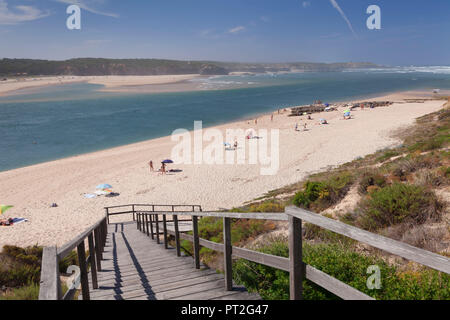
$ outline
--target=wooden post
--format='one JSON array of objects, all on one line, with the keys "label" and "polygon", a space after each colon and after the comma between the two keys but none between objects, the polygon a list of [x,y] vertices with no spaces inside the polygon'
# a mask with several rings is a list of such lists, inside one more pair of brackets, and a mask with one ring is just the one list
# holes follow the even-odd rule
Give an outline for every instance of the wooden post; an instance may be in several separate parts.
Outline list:
[{"label": "wooden post", "polygon": [[85,250],[85,245],[83,240],[77,247],[78,258],[80,270],[81,287],[83,300],[90,300],[89,287],[89,286],[86,261]]},{"label": "wooden post", "polygon": [[109,208],[105,208],[106,212],[107,225],[108,223],[109,225]]},{"label": "wooden post", "polygon": [[141,213],[137,213],[137,222],[138,230],[141,231]]},{"label": "wooden post", "polygon": [[182,256],[181,255],[181,251],[180,240],[178,224],[178,217],[175,215],[173,215],[174,227],[175,231],[175,235],[176,251],[178,257]]},{"label": "wooden post", "polygon": [[151,238],[154,239],[153,224],[153,214],[150,214],[150,226],[151,234]]},{"label": "wooden post", "polygon": [[132,205],[133,219],[134,222],[135,220],[135,205]]},{"label": "wooden post", "polygon": [[196,216],[192,216],[193,228],[193,247],[194,255],[195,267],[196,269],[200,269],[200,252],[199,254],[200,248],[199,243],[198,224],[198,217]]},{"label": "wooden post", "polygon": [[147,236],[149,236],[149,216],[148,212],[145,216],[146,232]]},{"label": "wooden post", "polygon": [[106,241],[108,233],[108,227],[106,221],[106,219],[102,222],[104,231],[103,240],[103,250],[106,245]]},{"label": "wooden post", "polygon": [[59,269],[58,259],[57,254],[57,249],[55,245],[51,247],[44,247],[43,251],[40,282],[39,300],[59,300],[60,296]]},{"label": "wooden post", "polygon": [[102,270],[101,266],[102,254],[100,240],[100,236],[99,227],[98,227],[94,230],[95,246],[96,260],[97,266],[97,270],[100,271]]},{"label": "wooden post", "polygon": [[163,214],[163,227],[164,239],[164,243],[165,249],[168,249],[168,242],[167,227],[166,214]]},{"label": "wooden post", "polygon": [[155,215],[156,231],[156,238],[157,244],[160,244],[159,231],[159,218],[158,214]]},{"label": "wooden post", "polygon": [[96,252],[94,244],[94,240],[93,233],[91,232],[88,237],[88,241],[90,260],[91,270],[91,274],[93,286],[93,289],[98,289],[97,273],[96,256]]},{"label": "wooden post", "polygon": [[303,288],[304,268],[302,260],[302,222],[300,219],[290,216],[289,217],[289,262],[290,284],[290,300],[301,300],[303,293]]},{"label": "wooden post", "polygon": [[224,247],[224,263],[225,283],[225,287],[227,291],[231,291],[233,286],[232,281],[232,254],[231,231],[231,218],[223,218],[223,225]]}]

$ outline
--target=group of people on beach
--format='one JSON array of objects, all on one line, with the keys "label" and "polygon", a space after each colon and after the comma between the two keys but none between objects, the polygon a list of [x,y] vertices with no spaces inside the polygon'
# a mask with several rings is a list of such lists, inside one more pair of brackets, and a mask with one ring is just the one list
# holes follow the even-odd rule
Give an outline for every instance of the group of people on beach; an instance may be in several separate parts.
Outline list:
[{"label": "group of people on beach", "polygon": [[[163,175],[166,174],[166,165],[163,161],[161,164],[161,168],[159,169],[159,173]],[[150,172],[154,172],[155,171],[154,169],[153,162],[151,159],[149,162]]]}]

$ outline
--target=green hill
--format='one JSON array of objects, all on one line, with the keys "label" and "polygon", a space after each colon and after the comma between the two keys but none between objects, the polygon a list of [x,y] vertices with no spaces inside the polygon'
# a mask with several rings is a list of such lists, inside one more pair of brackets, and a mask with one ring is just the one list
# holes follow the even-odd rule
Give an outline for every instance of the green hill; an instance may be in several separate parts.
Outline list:
[{"label": "green hill", "polygon": [[80,58],[61,61],[40,60],[28,59],[5,59],[0,60],[0,76],[47,76],[68,75],[83,76],[116,75],[156,75],[179,74],[227,75],[230,72],[254,72],[258,73],[267,72],[292,71],[309,72],[321,72],[340,71],[350,68],[361,68],[376,67],[376,65],[369,63],[335,63],[331,64],[319,63],[244,63],[222,62],[200,61],[186,61],[151,59],[113,59],[91,58]]}]

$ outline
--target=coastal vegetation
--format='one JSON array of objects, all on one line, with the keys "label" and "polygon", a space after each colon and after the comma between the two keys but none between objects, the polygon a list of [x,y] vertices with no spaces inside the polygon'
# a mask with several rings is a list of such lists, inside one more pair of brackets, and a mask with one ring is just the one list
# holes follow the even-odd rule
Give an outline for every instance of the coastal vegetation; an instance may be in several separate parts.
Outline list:
[{"label": "coastal vegetation", "polygon": [[[39,295],[39,288],[41,269],[41,265],[43,248],[39,246],[33,246],[25,248],[14,246],[4,246],[0,254],[0,300],[37,300]],[[70,265],[78,265],[78,259],[75,251],[70,253],[67,257],[60,261],[59,265],[60,273],[64,274],[67,269]]]},{"label": "coastal vegetation", "polygon": [[[236,212],[281,212],[285,206],[293,204],[334,219],[443,255],[450,256],[450,241],[449,214],[446,200],[450,183],[450,160],[448,148],[450,144],[450,110],[448,106],[441,110],[417,119],[417,124],[398,134],[403,141],[400,146],[380,151],[325,172],[311,175],[303,181],[269,192],[254,202],[232,210]],[[305,262],[377,299],[450,299],[450,276],[388,254],[314,225],[306,223],[303,229],[304,246],[303,251]],[[232,244],[278,256],[288,257],[287,224],[248,220],[234,220],[232,224]],[[235,281],[258,293],[265,299],[289,299],[289,276],[287,272],[240,259],[234,262],[233,275]],[[222,220],[207,218],[200,225],[200,236],[215,242],[222,242]],[[304,299],[340,299],[305,279],[304,286]],[[367,276],[366,270],[369,265],[379,265],[382,276],[382,288],[378,290],[369,290],[366,285]],[[222,255],[203,247],[202,256],[204,262],[220,269]],[[186,241],[182,244],[188,253],[193,252],[190,243]],[[352,205],[343,209],[339,206],[344,200]],[[245,233],[240,227],[243,221],[246,225]]]}]

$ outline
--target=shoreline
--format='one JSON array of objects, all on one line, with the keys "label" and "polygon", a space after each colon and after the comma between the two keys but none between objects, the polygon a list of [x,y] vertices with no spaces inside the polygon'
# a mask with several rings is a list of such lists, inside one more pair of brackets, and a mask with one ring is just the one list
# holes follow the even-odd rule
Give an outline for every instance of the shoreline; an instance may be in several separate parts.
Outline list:
[{"label": "shoreline", "polygon": [[[445,101],[432,100],[421,103],[401,102],[392,106],[354,112],[355,118],[349,121],[341,121],[341,111],[313,114],[314,120],[324,116],[331,123],[327,126],[317,126],[312,122],[308,123],[309,132],[294,132],[294,124],[306,122],[305,117],[288,117],[289,111],[278,115],[276,111],[259,116],[257,127],[248,118],[211,127],[223,132],[227,129],[278,129],[280,133],[280,168],[275,176],[261,176],[260,165],[244,164],[240,165],[190,164],[171,165],[169,169],[180,169],[180,172],[163,176],[149,172],[148,163],[150,159],[156,163],[171,156],[171,151],[176,143],[166,136],[6,171],[0,172],[1,183],[0,190],[4,204],[15,205],[1,218],[24,217],[30,221],[11,227],[2,227],[0,235],[0,245],[8,244],[25,246],[30,245],[63,245],[104,215],[103,207],[129,203],[198,204],[205,210],[216,210],[238,206],[267,192],[299,181],[310,173],[324,170],[328,167],[342,164],[384,148],[395,146],[400,141],[392,136],[392,132],[412,124],[416,118],[441,109]],[[88,200],[82,195],[95,191],[95,186],[101,183],[110,183],[120,196],[113,198],[100,197]],[[391,97],[410,97],[413,93],[390,94]],[[50,203],[58,203],[58,208],[50,208]],[[270,114],[274,114],[274,122],[270,121]],[[379,100],[390,100],[383,96]],[[359,100],[378,100],[371,98]]]},{"label": "shoreline", "polygon": [[[20,95],[23,90],[49,87],[66,84],[83,83],[98,84],[104,87],[98,91],[111,92],[129,92],[133,93],[135,91],[129,91],[129,87],[136,88],[146,86],[150,86],[149,90],[156,92],[178,92],[178,85],[188,83],[189,80],[208,77],[197,74],[188,74],[186,75],[164,75],[142,76],[59,76],[37,77],[30,77],[22,79],[12,79],[0,82],[0,97],[6,97]],[[164,90],[159,87],[159,91],[157,86],[162,86],[166,87]],[[191,91],[196,84],[192,82]]]},{"label": "shoreline", "polygon": [[[399,103],[406,103],[404,99],[428,99],[437,100],[432,98],[432,94],[427,91],[412,90],[410,91],[397,91],[387,92],[380,94],[375,94],[368,96],[361,96],[361,98],[350,98],[347,100],[330,101],[330,104],[335,104],[354,103],[366,101],[381,101],[388,100]],[[157,137],[151,138],[125,144],[112,147],[108,147],[84,153],[76,154],[71,155],[55,159],[11,169],[0,171],[0,174],[18,170],[43,165],[49,163],[62,161],[68,159],[91,155],[98,153],[129,146],[137,145],[169,137],[171,136],[159,136]],[[207,129],[227,125],[231,125],[242,122],[254,121],[255,118],[260,118],[265,116],[269,116],[276,113],[278,109],[274,109],[271,113],[266,111],[256,113],[252,115],[239,118],[230,122],[224,122],[216,125],[204,126],[203,129]],[[289,114],[291,108],[295,108],[301,106],[291,106],[284,108],[280,108],[280,112],[285,108]],[[450,96],[450,90],[444,90],[442,94]],[[297,117],[293,117],[294,120]]]}]

